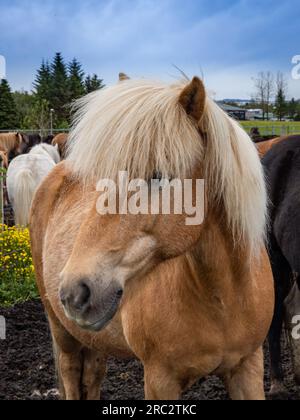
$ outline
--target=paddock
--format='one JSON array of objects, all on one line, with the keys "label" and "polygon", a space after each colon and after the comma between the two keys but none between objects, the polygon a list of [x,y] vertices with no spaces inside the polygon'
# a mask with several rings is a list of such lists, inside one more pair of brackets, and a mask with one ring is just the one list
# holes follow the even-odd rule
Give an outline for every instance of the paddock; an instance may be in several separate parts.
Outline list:
[{"label": "paddock", "polygon": [[[10,333],[6,342],[0,340],[0,351],[2,356],[0,360],[0,370],[2,381],[0,381],[0,400],[9,399],[18,400],[22,399],[35,400],[53,400],[58,398],[52,354],[50,333],[41,303],[37,300],[21,304],[9,309],[0,308],[0,313],[6,317]],[[103,384],[103,392],[102,399],[107,400],[140,400],[144,399],[143,382],[143,372],[141,364],[137,361],[122,361],[115,359],[109,359],[107,376]],[[216,376],[196,383],[182,398],[186,400],[222,400],[229,398],[221,381]],[[288,347],[284,346],[284,367],[286,374],[286,383],[288,390],[287,400],[297,400],[300,396],[294,382]],[[266,347],[265,368],[265,388],[269,399],[268,391],[270,384],[270,377],[268,355]]]}]

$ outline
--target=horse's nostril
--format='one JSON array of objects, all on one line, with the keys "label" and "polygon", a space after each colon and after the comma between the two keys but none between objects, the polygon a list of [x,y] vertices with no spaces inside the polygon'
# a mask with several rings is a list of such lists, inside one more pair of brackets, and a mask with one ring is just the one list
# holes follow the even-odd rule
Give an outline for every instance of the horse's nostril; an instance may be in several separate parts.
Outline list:
[{"label": "horse's nostril", "polygon": [[123,295],[123,289],[119,289],[117,292],[117,297],[120,299]]},{"label": "horse's nostril", "polygon": [[90,306],[91,296],[91,292],[90,288],[87,283],[82,281],[70,288],[62,288],[60,291],[60,299],[63,305],[67,310],[72,312],[74,311],[81,314],[86,311],[87,311]]},{"label": "horse's nostril", "polygon": [[60,299],[63,305],[65,306],[67,302],[67,300],[64,292],[61,288],[59,295],[60,295]]},{"label": "horse's nostril", "polygon": [[85,308],[89,303],[90,301],[91,293],[90,289],[87,285],[87,284],[83,282],[79,284],[78,288],[79,289],[75,291],[75,295],[73,305],[77,310],[81,310]]}]

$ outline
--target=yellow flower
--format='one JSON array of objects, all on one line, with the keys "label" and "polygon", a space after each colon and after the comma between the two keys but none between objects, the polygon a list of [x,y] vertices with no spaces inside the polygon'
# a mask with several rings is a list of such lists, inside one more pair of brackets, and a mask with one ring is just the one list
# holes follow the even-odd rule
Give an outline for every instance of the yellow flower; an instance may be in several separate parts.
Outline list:
[{"label": "yellow flower", "polygon": [[20,277],[20,281],[25,278],[32,277],[34,270],[32,263],[29,234],[28,229],[17,227],[10,227],[0,224],[0,279],[4,276],[16,275]]}]

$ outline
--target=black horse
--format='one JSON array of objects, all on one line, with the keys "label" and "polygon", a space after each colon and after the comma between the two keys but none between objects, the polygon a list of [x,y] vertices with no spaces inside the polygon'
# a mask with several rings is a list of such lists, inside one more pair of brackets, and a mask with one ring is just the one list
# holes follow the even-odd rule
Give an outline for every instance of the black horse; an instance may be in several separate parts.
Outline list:
[{"label": "black horse", "polygon": [[300,315],[300,136],[292,136],[275,146],[266,154],[262,161],[264,166],[269,190],[270,208],[270,223],[268,231],[268,249],[274,277],[276,298],[274,318],[269,335],[269,345],[271,361],[271,378],[272,384],[271,393],[281,395],[285,392],[281,359],[281,337],[284,325],[287,331],[292,351],[296,383],[300,385],[300,340],[295,334],[295,317]]},{"label": "black horse", "polygon": [[24,149],[23,153],[27,153],[35,146],[41,143],[42,141],[41,136],[38,134],[34,133],[32,134],[23,134],[23,140],[26,144],[26,148]]},{"label": "black horse", "polygon": [[42,139],[42,142],[50,145],[52,144],[52,140],[54,139],[54,135],[49,135],[45,137]]}]

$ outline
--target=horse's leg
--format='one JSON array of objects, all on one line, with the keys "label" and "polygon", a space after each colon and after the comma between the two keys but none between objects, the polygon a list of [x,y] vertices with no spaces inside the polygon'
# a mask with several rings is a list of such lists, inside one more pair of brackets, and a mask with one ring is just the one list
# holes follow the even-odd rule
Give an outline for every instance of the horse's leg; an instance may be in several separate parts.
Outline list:
[{"label": "horse's leg", "polygon": [[68,400],[100,400],[100,388],[106,372],[106,358],[98,352],[85,348],[84,349],[71,352],[64,352],[60,349],[56,349],[57,355],[57,372],[61,398]]},{"label": "horse's leg", "polygon": [[161,366],[153,364],[149,365],[145,364],[144,367],[144,378],[145,400],[179,400],[182,390],[180,385],[172,373],[168,370]]},{"label": "horse's leg", "polygon": [[65,330],[53,313],[52,316],[48,316],[52,336],[54,353],[61,400],[62,399],[71,400],[99,400],[100,396],[100,387],[106,371],[106,355],[84,347]]},{"label": "horse's leg", "polygon": [[270,355],[271,371],[271,385],[270,394],[274,396],[281,396],[285,394],[286,390],[283,381],[283,372],[281,360],[281,340],[284,317],[284,302],[289,290],[292,272],[288,263],[273,240],[271,243],[269,252],[272,268],[275,285],[275,308],[272,323],[268,337]]},{"label": "horse's leg", "polygon": [[82,399],[87,400],[99,400],[100,396],[100,390],[101,384],[106,372],[106,357],[99,352],[85,348],[83,351],[83,363],[82,386]]},{"label": "horse's leg", "polygon": [[243,360],[239,367],[226,376],[225,379],[230,398],[234,400],[265,400],[264,383],[264,367],[263,350],[261,348],[249,357]]},{"label": "horse's leg", "polygon": [[81,400],[81,387],[82,365],[82,345],[70,335],[59,322],[54,315],[48,317],[53,343],[54,355],[60,391],[60,395],[61,399],[72,400]]},{"label": "horse's leg", "polygon": [[82,398],[81,380],[82,368],[82,356],[81,352],[64,352],[60,349],[58,362],[59,364],[59,370],[60,380],[63,386],[65,398],[67,400],[81,400]]}]

